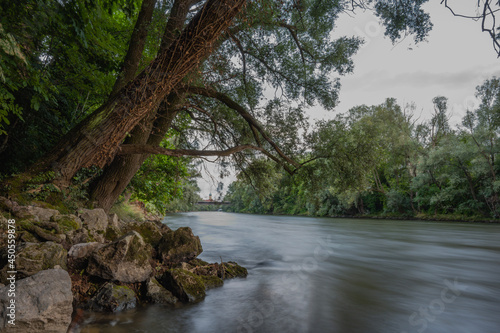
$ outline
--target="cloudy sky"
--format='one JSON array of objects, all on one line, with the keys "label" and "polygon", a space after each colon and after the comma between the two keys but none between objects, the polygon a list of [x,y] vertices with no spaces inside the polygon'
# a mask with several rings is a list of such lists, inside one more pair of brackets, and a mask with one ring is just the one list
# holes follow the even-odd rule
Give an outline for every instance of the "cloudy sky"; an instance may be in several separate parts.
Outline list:
[{"label": "cloudy sky", "polygon": [[[400,104],[414,102],[417,108],[416,115],[422,120],[430,119],[433,108],[432,99],[439,95],[448,97],[452,124],[458,124],[465,113],[467,107],[472,108],[478,103],[474,96],[476,86],[480,85],[486,79],[495,75],[500,77],[500,61],[494,51],[490,37],[481,31],[480,22],[455,17],[437,0],[431,0],[425,8],[431,16],[431,20],[434,25],[427,41],[414,46],[411,36],[394,46],[384,35],[384,29],[379,25],[376,17],[370,12],[359,12],[353,17],[344,16],[339,19],[333,36],[359,36],[365,39],[365,44],[354,57],[354,73],[341,78],[342,88],[340,94],[340,103],[335,111],[326,112],[320,108],[314,108],[310,110],[311,119],[333,118],[336,114],[348,111],[351,107],[363,104],[370,105],[381,104],[388,97],[395,97]],[[211,192],[215,193],[217,178],[215,182],[205,175],[206,180],[200,180],[201,195],[204,199]],[[455,8],[466,12],[472,15],[468,8]],[[231,177],[224,180],[226,187],[230,182]],[[212,172],[216,178],[217,173]]]}]

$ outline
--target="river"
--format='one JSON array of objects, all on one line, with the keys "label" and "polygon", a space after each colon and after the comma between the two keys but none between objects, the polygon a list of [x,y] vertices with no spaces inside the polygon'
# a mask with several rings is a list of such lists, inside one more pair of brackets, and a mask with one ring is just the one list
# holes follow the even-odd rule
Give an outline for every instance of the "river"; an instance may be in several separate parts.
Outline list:
[{"label": "river", "polygon": [[166,216],[164,223],[173,229],[183,226],[191,227],[195,235],[199,235],[204,249],[199,258],[211,262],[233,260],[248,268],[248,278],[227,280],[223,287],[209,290],[205,299],[200,303],[175,307],[154,305],[127,311],[116,315],[94,316],[81,333],[104,332],[179,332],[183,333],[208,332],[267,332],[410,333],[500,333],[500,224],[346,219],[248,215],[217,212],[197,212]]}]

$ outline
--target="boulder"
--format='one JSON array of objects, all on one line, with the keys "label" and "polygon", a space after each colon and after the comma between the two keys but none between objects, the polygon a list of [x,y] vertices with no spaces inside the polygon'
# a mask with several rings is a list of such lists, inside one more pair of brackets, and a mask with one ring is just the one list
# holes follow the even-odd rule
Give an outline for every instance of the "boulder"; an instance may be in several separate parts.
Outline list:
[{"label": "boulder", "polygon": [[100,232],[104,233],[108,225],[108,216],[102,208],[95,209],[83,209],[79,216],[83,223],[83,226],[89,230],[102,231]]},{"label": "boulder", "polygon": [[150,262],[152,249],[149,245],[145,243],[142,237],[137,232],[133,231],[111,243],[104,246],[92,253],[90,257],[87,272],[92,275],[100,277],[104,279],[129,283],[142,282],[146,280],[151,276],[152,270]]},{"label": "boulder", "polygon": [[73,245],[68,252],[68,258],[75,259],[84,259],[89,257],[92,253],[105,245],[101,243],[97,242],[92,242],[88,243],[81,243]]},{"label": "boulder", "polygon": [[169,269],[158,280],[162,285],[181,301],[186,302],[196,302],[202,300],[205,296],[205,290],[206,288],[201,277],[194,274],[194,273],[181,269]]},{"label": "boulder", "polygon": [[120,230],[125,226],[125,223],[119,219],[118,215],[116,214],[112,214],[108,216],[108,227],[112,227],[117,229]]},{"label": "boulder", "polygon": [[40,272],[30,277],[16,281],[15,314],[15,327],[8,323],[9,317],[7,317],[8,311],[7,307],[10,301],[8,294],[9,285],[0,289],[0,332],[7,328],[6,332],[21,333],[27,332],[34,333],[40,332],[47,333],[58,333],[65,332],[71,322],[73,296],[71,289],[71,280],[69,275],[65,270],[59,269],[48,269]]},{"label": "boulder", "polygon": [[162,286],[155,278],[152,278],[147,281],[146,286],[146,296],[150,299],[152,303],[159,304],[176,304],[178,300],[173,294]]},{"label": "boulder", "polygon": [[191,228],[187,227],[181,227],[174,231],[170,231],[163,235],[158,246],[158,253],[163,263],[168,264],[176,264],[189,261],[193,259],[203,251],[199,237],[193,235]]},{"label": "boulder", "polygon": [[82,228],[82,220],[78,217],[76,215],[70,214],[65,214],[63,215],[56,215],[52,216],[51,221],[56,222],[59,226],[62,231],[65,232]]},{"label": "boulder", "polygon": [[38,207],[34,206],[20,206],[14,205],[12,211],[15,216],[20,219],[32,219],[36,221],[49,221],[55,216],[60,214],[58,210]]},{"label": "boulder", "polygon": [[[48,242],[44,242],[42,243],[20,243],[16,249],[17,253],[16,258],[16,268],[19,278],[31,276],[43,270],[53,268],[58,265],[67,270],[67,252],[60,243]],[[0,272],[1,280],[4,284],[7,276],[8,266],[5,266]],[[6,258],[7,253],[3,250],[1,257]]]},{"label": "boulder", "polygon": [[134,292],[129,287],[116,285],[112,283],[106,283],[99,289],[95,296],[91,299],[89,303],[89,307],[92,311],[111,312],[118,312],[123,310],[135,308],[137,300]]},{"label": "boulder", "polygon": [[152,221],[145,221],[143,222],[136,222],[128,223],[125,228],[127,232],[131,231],[135,231],[141,235],[146,243],[151,244],[155,249],[159,245],[161,238],[162,240],[163,235],[159,227]]}]

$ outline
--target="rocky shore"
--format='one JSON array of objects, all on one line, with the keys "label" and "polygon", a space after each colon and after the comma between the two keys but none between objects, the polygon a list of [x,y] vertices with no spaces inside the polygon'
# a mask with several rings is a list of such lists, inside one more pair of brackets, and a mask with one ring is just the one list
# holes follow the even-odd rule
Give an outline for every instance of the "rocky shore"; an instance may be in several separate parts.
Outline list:
[{"label": "rocky shore", "polygon": [[[140,222],[123,222],[116,214],[108,215],[101,209],[81,209],[71,214],[62,214],[58,210],[34,206],[24,206],[0,196],[0,331],[13,332],[77,332],[84,311],[100,311],[116,312],[135,307],[139,304],[155,303],[170,304],[197,302],[204,299],[206,289],[222,286],[224,279],[247,276],[247,270],[233,262],[208,263],[196,258],[203,251],[199,237],[194,235],[189,227],[183,227],[174,231],[157,219]],[[16,228],[15,237],[16,302],[15,327],[8,323],[9,304],[12,298],[9,294],[11,264],[8,251],[8,219],[14,219]]]}]

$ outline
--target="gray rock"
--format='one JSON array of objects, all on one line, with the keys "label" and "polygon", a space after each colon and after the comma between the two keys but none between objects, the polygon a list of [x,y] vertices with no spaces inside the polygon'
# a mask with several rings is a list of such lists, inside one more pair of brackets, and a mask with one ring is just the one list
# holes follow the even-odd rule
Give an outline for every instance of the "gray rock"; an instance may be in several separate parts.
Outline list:
[{"label": "gray rock", "polygon": [[96,251],[90,256],[89,263],[87,270],[89,274],[109,280],[118,281],[128,283],[142,282],[148,279],[152,273],[152,268],[150,262],[152,249],[142,238],[138,233],[134,231],[103,247]]},{"label": "gray rock", "polygon": [[108,225],[108,216],[102,208],[96,209],[83,209],[79,216],[83,222],[83,225],[86,229],[100,231],[104,232]]},{"label": "gray rock", "polygon": [[161,284],[164,287],[180,300],[184,302],[196,302],[202,300],[205,296],[205,290],[206,288],[201,277],[182,269],[169,269],[158,280]]},{"label": "gray rock", "polygon": [[101,243],[97,242],[92,242],[88,243],[81,243],[73,245],[68,252],[68,258],[75,259],[81,259],[88,258],[92,253],[105,245]]},{"label": "gray rock", "polygon": [[158,253],[163,263],[170,264],[176,264],[189,261],[193,259],[203,251],[199,237],[193,235],[191,228],[187,227],[182,227],[174,231],[167,232],[161,239],[158,246]]},{"label": "gray rock", "polygon": [[[18,278],[21,278],[31,276],[43,270],[53,268],[57,265],[67,270],[67,252],[60,243],[48,242],[44,242],[42,243],[22,243],[17,247],[16,264],[16,269],[18,273]],[[1,281],[4,283],[7,276],[8,266],[5,266],[0,272]],[[1,257],[5,257],[6,253],[4,251]]]},{"label": "gray rock", "polygon": [[20,219],[25,219],[30,218],[36,221],[50,221],[52,217],[60,214],[58,210],[38,207],[32,206],[12,206],[14,207],[12,211],[15,216]]},{"label": "gray rock", "polygon": [[124,227],[125,223],[119,219],[118,215],[116,214],[111,214],[108,218],[108,227],[112,227],[117,229],[120,230]]},{"label": "gray rock", "polygon": [[142,222],[134,222],[128,223],[124,228],[127,232],[134,231],[138,232],[143,238],[145,242],[151,245],[156,248],[159,244],[163,236],[163,235],[159,227],[152,221],[146,221]]},{"label": "gray rock", "polygon": [[52,216],[51,220],[57,223],[61,228],[64,231],[76,230],[82,228],[82,220],[78,217],[76,215],[70,214],[65,214],[63,215],[58,215]]},{"label": "gray rock", "polygon": [[136,300],[135,293],[131,289],[126,286],[119,286],[112,283],[106,283],[100,288],[95,296],[91,300],[89,304],[89,308],[94,311],[98,311],[117,312],[127,309],[131,309],[136,307]]},{"label": "gray rock", "polygon": [[0,331],[26,333],[26,332],[35,333],[39,332],[48,333],[62,333],[66,331],[71,321],[73,296],[71,289],[71,280],[69,275],[65,270],[59,269],[52,269],[42,271],[30,277],[23,279],[17,281],[16,286],[15,309],[15,326],[9,325],[8,318],[9,311],[8,307],[10,300],[8,293],[9,285],[0,289]]},{"label": "gray rock", "polygon": [[72,230],[66,233],[67,239],[67,241],[71,244],[75,244],[91,242],[90,241],[89,231],[85,228],[82,228],[77,230]]},{"label": "gray rock", "polygon": [[176,304],[178,300],[173,294],[162,286],[155,278],[151,278],[146,285],[147,291],[146,295],[153,303],[158,304]]}]

